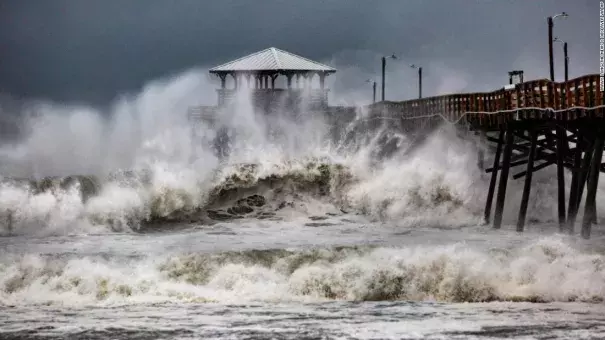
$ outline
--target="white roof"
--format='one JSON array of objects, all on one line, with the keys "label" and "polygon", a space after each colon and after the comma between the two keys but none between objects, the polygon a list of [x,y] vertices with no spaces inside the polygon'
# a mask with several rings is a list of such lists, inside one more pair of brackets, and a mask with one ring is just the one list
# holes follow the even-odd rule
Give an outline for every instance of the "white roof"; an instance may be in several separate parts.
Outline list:
[{"label": "white roof", "polygon": [[212,73],[239,71],[303,71],[315,71],[334,72],[337,70],[328,66],[288,52],[272,47],[221,65],[208,70]]}]

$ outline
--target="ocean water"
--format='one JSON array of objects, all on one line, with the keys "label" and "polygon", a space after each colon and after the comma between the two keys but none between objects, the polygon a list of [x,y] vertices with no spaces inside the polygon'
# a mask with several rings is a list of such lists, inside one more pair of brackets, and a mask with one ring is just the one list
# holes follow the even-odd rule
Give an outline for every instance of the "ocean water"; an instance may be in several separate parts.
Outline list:
[{"label": "ocean water", "polygon": [[[556,190],[552,168],[536,174],[530,202],[527,232],[520,234],[513,231],[523,182],[510,182],[502,230],[494,230],[481,222],[488,178],[477,166],[477,139],[447,124],[425,136],[400,134],[387,123],[360,130],[364,112],[335,128],[320,117],[291,118],[286,114],[268,119],[253,114],[244,96],[234,112],[197,125],[195,138],[184,114],[199,93],[202,75],[190,71],[175,78],[151,83],[140,94],[119,100],[109,112],[54,103],[33,103],[29,109],[37,113],[27,123],[27,133],[17,142],[0,146],[0,229],[0,339],[578,339],[605,339],[605,207],[601,199],[591,241],[557,233]],[[228,157],[217,158],[213,141],[221,130],[231,134]],[[605,197],[605,184],[601,183],[598,197]]]}]

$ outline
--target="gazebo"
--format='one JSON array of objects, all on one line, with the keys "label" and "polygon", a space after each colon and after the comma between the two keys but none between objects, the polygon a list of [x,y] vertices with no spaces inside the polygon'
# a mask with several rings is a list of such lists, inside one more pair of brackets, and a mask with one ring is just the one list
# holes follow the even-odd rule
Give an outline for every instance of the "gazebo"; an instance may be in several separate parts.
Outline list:
[{"label": "gazebo", "polygon": [[[271,47],[210,69],[209,72],[219,77],[221,82],[221,88],[217,90],[219,107],[230,105],[237,92],[245,89],[250,92],[254,107],[270,111],[279,103],[286,106],[290,109],[297,109],[301,103],[306,103],[309,109],[326,107],[328,100],[328,91],[325,87],[325,79],[328,75],[337,72],[334,68],[276,48]],[[280,75],[285,77],[285,88],[276,88],[276,81]],[[234,80],[231,88],[227,88],[228,76]],[[317,86],[313,86],[316,75],[319,81]]]}]

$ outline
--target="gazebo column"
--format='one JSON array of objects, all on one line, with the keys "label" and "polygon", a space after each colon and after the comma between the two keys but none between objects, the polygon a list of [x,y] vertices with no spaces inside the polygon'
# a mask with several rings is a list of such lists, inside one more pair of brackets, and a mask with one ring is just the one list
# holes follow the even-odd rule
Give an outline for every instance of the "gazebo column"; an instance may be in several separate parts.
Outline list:
[{"label": "gazebo column", "polygon": [[251,88],[250,80],[251,76],[248,72],[245,76],[246,78],[247,84],[247,88]]},{"label": "gazebo column", "polygon": [[286,73],[287,81],[287,88],[290,89],[292,88],[292,79],[293,75],[289,73],[287,75]]},{"label": "gazebo column", "polygon": [[301,76],[300,74],[296,74],[296,88],[299,89],[300,89],[300,80]]},{"label": "gazebo column", "polygon": [[319,77],[320,89],[325,89],[325,80],[326,74],[325,72],[321,72],[320,74],[319,72]]},{"label": "gazebo column", "polygon": [[271,75],[271,88],[274,89],[275,89],[275,81],[278,76],[278,74],[273,74],[275,75]]},{"label": "gazebo column", "polygon": [[310,89],[312,84],[311,85],[312,81],[314,74],[315,73],[309,73],[309,72],[304,74],[304,88],[306,89]]},{"label": "gazebo column", "polygon": [[264,75],[264,88],[267,89],[269,88],[269,82],[268,84],[269,78],[269,76],[268,75]]},{"label": "gazebo column", "polygon": [[238,77],[236,73],[234,72],[232,73],[231,74],[234,80],[234,88],[232,89],[237,90],[238,88]]},{"label": "gazebo column", "polygon": [[221,89],[223,89],[223,91],[226,87],[226,74],[222,73],[218,74],[218,75],[221,81]]}]

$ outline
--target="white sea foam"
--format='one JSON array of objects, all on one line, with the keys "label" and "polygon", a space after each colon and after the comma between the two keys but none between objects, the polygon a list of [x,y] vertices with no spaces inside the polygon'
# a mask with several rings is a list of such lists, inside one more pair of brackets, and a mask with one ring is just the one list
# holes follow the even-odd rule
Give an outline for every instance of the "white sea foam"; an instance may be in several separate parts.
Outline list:
[{"label": "white sea foam", "polygon": [[586,253],[578,250],[559,237],[549,237],[517,248],[503,249],[474,249],[466,244],[452,244],[448,246],[422,246],[398,248],[323,248],[311,250],[255,250],[229,253],[177,255],[129,259],[91,257],[71,258],[52,258],[33,255],[15,256],[3,259],[0,268],[0,304],[17,305],[46,303],[72,305],[143,303],[164,301],[171,302],[210,302],[233,303],[257,301],[394,300],[469,302],[501,300],[526,301],[576,301],[599,302],[605,300],[605,257],[601,254]]}]

